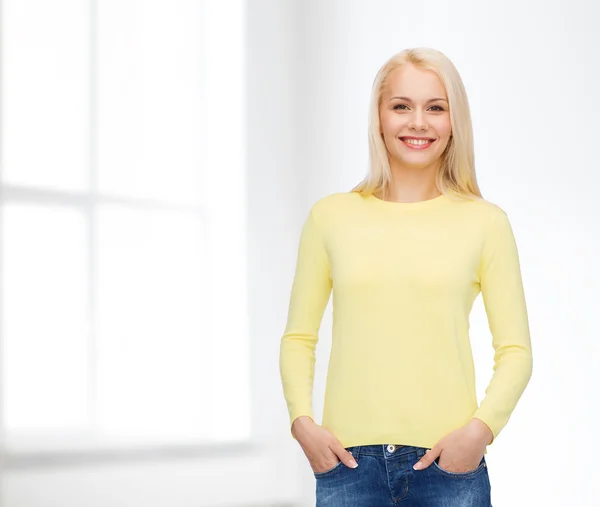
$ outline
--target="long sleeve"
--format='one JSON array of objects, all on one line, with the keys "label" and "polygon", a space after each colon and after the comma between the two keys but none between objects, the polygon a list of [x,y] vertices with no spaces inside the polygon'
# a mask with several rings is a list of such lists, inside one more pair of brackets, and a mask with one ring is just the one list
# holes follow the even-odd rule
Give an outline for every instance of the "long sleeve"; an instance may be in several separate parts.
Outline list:
[{"label": "long sleeve", "polygon": [[481,403],[472,416],[485,422],[490,428],[493,434],[492,443],[508,421],[515,407],[530,379],[533,366],[529,324],[517,246],[507,214],[499,207],[494,214],[482,249],[479,276],[480,286],[494,349],[494,372]]},{"label": "long sleeve", "polygon": [[314,205],[306,219],[300,237],[295,274],[291,291],[286,328],[281,339],[279,364],[284,396],[286,401],[290,419],[290,428],[296,418],[303,415],[307,415],[313,418],[312,397],[316,356],[315,352],[321,321],[332,291],[332,285],[329,260],[321,232],[315,218]]}]

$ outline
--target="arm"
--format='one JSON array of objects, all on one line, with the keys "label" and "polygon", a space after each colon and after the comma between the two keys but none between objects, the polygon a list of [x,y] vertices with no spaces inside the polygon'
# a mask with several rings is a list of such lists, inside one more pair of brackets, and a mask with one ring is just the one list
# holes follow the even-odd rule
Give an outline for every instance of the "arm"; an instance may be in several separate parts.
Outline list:
[{"label": "arm", "polygon": [[315,350],[323,314],[329,300],[332,289],[329,260],[318,224],[315,219],[313,206],[304,224],[299,243],[296,269],[291,292],[286,328],[281,339],[279,364],[284,396],[286,401],[290,419],[290,431],[295,419],[304,414],[314,420],[312,402],[315,362]]},{"label": "arm", "polygon": [[482,296],[492,337],[494,351],[494,373],[486,391],[486,395],[472,417],[484,422],[492,432],[491,444],[499,433],[503,429],[530,379],[532,372],[532,353],[527,309],[521,275],[519,258],[516,243],[508,217],[503,210],[497,209],[493,214],[482,252],[479,277]]}]

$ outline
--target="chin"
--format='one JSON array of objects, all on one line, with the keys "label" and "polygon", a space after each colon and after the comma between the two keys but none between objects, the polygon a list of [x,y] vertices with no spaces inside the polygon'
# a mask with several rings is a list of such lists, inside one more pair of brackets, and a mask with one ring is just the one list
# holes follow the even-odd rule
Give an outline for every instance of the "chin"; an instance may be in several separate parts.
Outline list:
[{"label": "chin", "polygon": [[395,157],[400,164],[404,166],[420,167],[424,167],[429,166],[434,163],[439,162],[440,158],[439,156],[433,156],[421,157],[417,156],[413,157]]}]

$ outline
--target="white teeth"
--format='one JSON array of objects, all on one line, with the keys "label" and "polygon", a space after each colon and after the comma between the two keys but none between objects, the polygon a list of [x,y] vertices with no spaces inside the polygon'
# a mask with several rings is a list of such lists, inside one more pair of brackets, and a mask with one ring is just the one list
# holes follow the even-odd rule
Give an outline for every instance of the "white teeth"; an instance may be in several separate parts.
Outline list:
[{"label": "white teeth", "polygon": [[427,140],[421,140],[407,139],[403,139],[403,141],[410,144],[421,145],[427,144],[431,141]]}]

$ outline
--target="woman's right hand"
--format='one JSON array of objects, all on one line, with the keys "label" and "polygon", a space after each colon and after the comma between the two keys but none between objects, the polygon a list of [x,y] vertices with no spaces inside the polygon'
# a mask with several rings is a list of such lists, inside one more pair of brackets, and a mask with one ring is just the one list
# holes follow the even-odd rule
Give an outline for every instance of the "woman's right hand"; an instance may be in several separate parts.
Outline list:
[{"label": "woman's right hand", "polygon": [[331,432],[314,422],[314,420],[308,416],[300,416],[294,420],[292,427],[293,434],[303,450],[314,473],[320,473],[325,472],[333,468],[341,461],[347,466],[354,469],[357,465],[351,453],[344,448],[341,443]]}]

